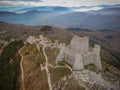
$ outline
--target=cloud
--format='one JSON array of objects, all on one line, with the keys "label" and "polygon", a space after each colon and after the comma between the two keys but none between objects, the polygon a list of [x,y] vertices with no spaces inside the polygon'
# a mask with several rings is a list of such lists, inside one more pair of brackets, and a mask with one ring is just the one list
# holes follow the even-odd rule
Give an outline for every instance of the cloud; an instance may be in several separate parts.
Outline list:
[{"label": "cloud", "polygon": [[1,6],[5,5],[3,6],[8,5],[17,5],[32,6],[58,6],[73,7],[88,6],[94,6],[101,5],[105,4],[103,5],[109,5],[120,4],[120,0],[0,0],[0,6],[3,5]]},{"label": "cloud", "polygon": [[84,12],[92,10],[99,10],[104,8],[102,7],[93,7],[89,8],[84,8],[74,9],[74,11],[79,12]]}]

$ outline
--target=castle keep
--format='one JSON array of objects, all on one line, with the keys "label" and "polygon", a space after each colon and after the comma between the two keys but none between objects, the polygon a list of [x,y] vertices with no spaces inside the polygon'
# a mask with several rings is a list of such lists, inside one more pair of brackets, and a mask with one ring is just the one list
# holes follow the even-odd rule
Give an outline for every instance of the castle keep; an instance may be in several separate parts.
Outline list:
[{"label": "castle keep", "polygon": [[89,42],[89,38],[87,37],[82,37],[74,36],[70,43],[70,45],[61,44],[60,47],[60,52],[58,56],[57,55],[57,60],[60,61],[65,61],[69,64],[73,66],[73,70],[80,70],[84,69],[84,66],[90,64],[94,64],[97,68],[99,70],[103,69],[102,68],[100,56],[100,45],[95,44],[93,48],[92,47],[90,51]]}]

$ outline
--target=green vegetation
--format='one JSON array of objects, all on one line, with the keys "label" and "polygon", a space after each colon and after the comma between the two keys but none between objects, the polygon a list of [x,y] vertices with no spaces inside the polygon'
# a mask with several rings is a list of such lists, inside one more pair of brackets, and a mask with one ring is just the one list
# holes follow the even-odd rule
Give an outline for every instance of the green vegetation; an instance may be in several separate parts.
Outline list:
[{"label": "green vegetation", "polygon": [[67,28],[67,30],[79,31],[85,31],[88,32],[86,31],[92,32],[92,30],[80,28]]},{"label": "green vegetation", "polygon": [[86,65],[85,68],[86,69],[88,69],[92,71],[96,71],[96,66],[93,64],[88,64],[90,65]]},{"label": "green vegetation", "polygon": [[19,66],[20,58],[20,57],[17,52],[18,52],[19,49],[23,46],[23,42],[21,41],[14,41],[12,42],[8,45],[6,46],[1,54],[0,59],[0,89],[3,90],[16,90],[18,89],[18,85],[17,81],[18,83],[18,78],[20,71],[19,72],[20,68]]},{"label": "green vegetation", "polygon": [[58,48],[54,48],[46,47],[45,52],[46,50],[46,55],[48,56],[48,60],[49,64],[56,65],[56,60],[57,56],[59,53],[59,49]]},{"label": "green vegetation", "polygon": [[47,78],[46,71],[40,72],[40,70],[34,70],[35,71],[31,72],[31,75],[30,73],[28,77],[27,77],[25,81],[27,82],[25,84],[26,90],[49,90],[49,88]]},{"label": "green vegetation", "polygon": [[67,68],[60,67],[62,68],[58,67],[60,68],[49,68],[49,70],[51,74],[51,78],[52,82],[51,80],[52,83],[56,83],[60,80],[62,80],[60,79],[64,76],[70,75],[69,74],[72,72]]},{"label": "green vegetation", "polygon": [[65,66],[65,65],[64,61],[59,61],[58,64],[60,66]]},{"label": "green vegetation", "polygon": [[65,64],[66,64],[72,68],[73,66],[70,64],[66,62],[66,60],[61,61]]},{"label": "green vegetation", "polygon": [[51,26],[45,26],[41,28],[41,31],[45,34],[43,35],[54,33],[54,32]]},{"label": "green vegetation", "polygon": [[70,68],[74,67],[65,61],[59,61],[58,64],[60,66],[65,66],[66,64],[70,67],[72,67]]},{"label": "green vegetation", "polygon": [[23,67],[24,71],[25,75],[24,73],[25,77],[26,77],[32,72],[40,68],[40,64],[44,64],[45,63],[45,59],[42,51],[38,52],[38,51],[35,44],[31,45],[27,44],[28,45],[24,45],[21,51],[23,55],[24,59],[23,57]]},{"label": "green vegetation", "polygon": [[47,90],[49,89],[48,85],[46,71],[44,70],[45,71],[41,71],[40,63],[41,64],[44,66],[45,62],[45,58],[43,54],[42,47],[44,46],[40,45],[41,48],[40,51],[38,51],[35,44],[32,45],[28,44],[27,44],[23,46],[21,50],[21,52],[24,58],[23,59],[23,66],[24,74],[25,82],[25,86],[26,90]]}]

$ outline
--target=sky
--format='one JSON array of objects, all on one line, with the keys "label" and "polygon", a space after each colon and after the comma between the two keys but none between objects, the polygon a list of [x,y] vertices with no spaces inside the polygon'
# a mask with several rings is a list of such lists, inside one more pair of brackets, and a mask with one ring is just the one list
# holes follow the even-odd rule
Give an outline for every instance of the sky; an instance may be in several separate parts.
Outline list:
[{"label": "sky", "polygon": [[98,6],[101,5],[111,5],[120,4],[120,0],[0,0],[0,11],[3,10],[8,10],[6,9],[12,10],[23,9],[21,8],[31,7],[46,6],[59,6],[70,7],[74,7],[89,6],[95,6],[93,7],[87,8],[87,10],[91,9],[96,10],[103,8]]}]

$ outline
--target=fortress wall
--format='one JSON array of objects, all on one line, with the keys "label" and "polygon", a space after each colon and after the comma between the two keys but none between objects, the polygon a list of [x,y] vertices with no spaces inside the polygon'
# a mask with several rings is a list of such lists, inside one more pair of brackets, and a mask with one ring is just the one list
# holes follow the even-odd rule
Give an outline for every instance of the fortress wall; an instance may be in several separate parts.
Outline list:
[{"label": "fortress wall", "polygon": [[66,53],[64,53],[65,57],[65,60],[68,64],[73,65],[75,60],[75,57],[71,56]]},{"label": "fortress wall", "polygon": [[96,67],[100,70],[102,70],[102,66],[100,56],[100,45],[95,44],[93,51],[93,52],[95,55],[94,60],[95,58],[95,63],[94,63]]},{"label": "fortress wall", "polygon": [[83,58],[83,63],[84,65],[93,64],[97,67],[97,69],[101,70],[102,68],[100,57],[101,56],[96,54],[92,54],[88,56]]},{"label": "fortress wall", "polygon": [[94,64],[97,68],[97,69],[101,70],[102,68],[100,56],[100,45],[95,44],[94,49],[93,47],[92,51],[88,51],[89,45],[89,38],[87,37],[82,37],[74,36],[70,43],[70,49],[64,45],[60,46],[60,52],[58,56],[57,55],[57,60],[61,61],[64,60],[69,64],[72,65],[74,70],[80,70],[84,68],[84,66],[90,64]]},{"label": "fortress wall", "polygon": [[97,68],[97,69],[102,70],[102,66],[101,61],[99,55],[95,55],[95,62],[94,63]]},{"label": "fortress wall", "polygon": [[84,44],[83,47],[84,47],[82,51],[84,51],[84,53],[87,53],[89,48],[89,38],[88,37],[84,37],[84,42],[83,40]]},{"label": "fortress wall", "polygon": [[83,63],[84,65],[93,64],[97,67],[97,69],[101,70],[102,68],[102,66],[100,56],[100,46],[96,44],[95,43],[95,48],[94,46],[93,50],[90,55],[83,57]]},{"label": "fortress wall", "polygon": [[80,70],[84,69],[83,61],[82,58],[81,54],[78,53],[76,56],[75,61],[73,67],[74,70]]},{"label": "fortress wall", "polygon": [[82,54],[85,53],[89,52],[88,51],[89,45],[89,38],[87,37],[82,37],[74,36],[70,43],[70,47],[73,49],[74,49]]},{"label": "fortress wall", "polygon": [[90,64],[94,64],[94,56],[95,55],[91,54],[90,55],[83,57],[83,64],[86,65]]},{"label": "fortress wall", "polygon": [[100,47],[101,49],[100,45],[96,44],[95,43],[93,50],[95,53],[100,54]]},{"label": "fortress wall", "polygon": [[59,61],[63,61],[65,56],[64,53],[64,51],[65,47],[63,46],[60,47],[60,52],[57,57],[58,62]]}]

